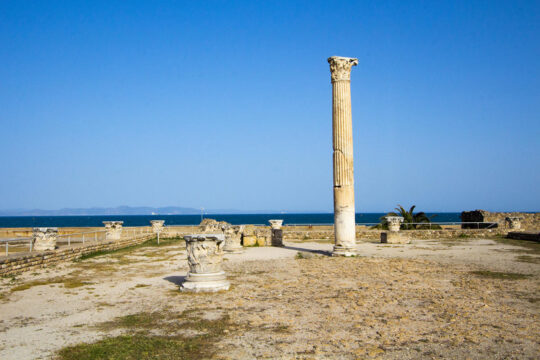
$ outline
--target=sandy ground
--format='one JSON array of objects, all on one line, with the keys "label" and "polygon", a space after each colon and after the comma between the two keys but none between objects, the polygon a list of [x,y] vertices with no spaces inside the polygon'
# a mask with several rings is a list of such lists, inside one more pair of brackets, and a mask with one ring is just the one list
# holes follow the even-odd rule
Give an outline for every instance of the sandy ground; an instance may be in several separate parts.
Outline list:
[{"label": "sandy ground", "polygon": [[[178,288],[188,270],[185,251],[181,245],[137,249],[130,252],[102,256],[0,280],[0,359],[18,359],[51,358],[63,347],[117,335],[127,330],[105,330],[96,326],[124,315],[173,309],[177,312],[191,310],[218,316],[228,314],[236,327],[217,344],[219,358],[245,359],[260,358],[350,359],[372,357],[409,359],[418,358],[539,358],[540,273],[539,256],[522,247],[485,240],[424,241],[403,245],[364,243],[358,245],[359,258],[333,258],[325,255],[332,249],[332,244],[312,242],[287,243],[285,248],[259,247],[249,248],[242,254],[226,254],[224,265],[232,285],[230,291],[214,294],[192,295],[178,292]],[[524,279],[499,279],[472,274],[476,269],[527,274]]]}]

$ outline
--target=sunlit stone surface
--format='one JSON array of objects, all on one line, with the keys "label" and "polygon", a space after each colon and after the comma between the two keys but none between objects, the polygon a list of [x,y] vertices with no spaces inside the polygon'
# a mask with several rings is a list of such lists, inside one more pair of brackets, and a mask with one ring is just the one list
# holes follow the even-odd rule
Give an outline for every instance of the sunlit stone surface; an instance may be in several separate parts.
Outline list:
[{"label": "sunlit stone surface", "polygon": [[330,66],[332,86],[333,148],[334,214],[335,242],[333,256],[355,256],[356,250],[354,187],[353,162],[353,147],[350,78],[351,68],[359,63],[356,58],[339,57],[335,56],[328,59]]},{"label": "sunlit stone surface", "polygon": [[58,232],[58,228],[39,227],[41,228],[33,228],[33,249],[37,251],[43,251],[54,250],[56,246]]},{"label": "sunlit stone surface", "polygon": [[242,234],[244,231],[244,225],[240,225],[238,226],[229,226],[224,228],[225,240],[225,244],[223,248],[224,252],[235,253],[240,253],[245,252],[241,243],[242,238]]},{"label": "sunlit stone surface", "polygon": [[524,218],[520,217],[507,217],[506,219],[507,227],[512,230],[517,230],[521,229],[521,220]]},{"label": "sunlit stone surface", "polygon": [[398,232],[400,229],[400,227],[404,219],[403,217],[395,216],[386,216],[385,218],[388,224],[388,227],[389,231],[394,232]]},{"label": "sunlit stone surface", "polygon": [[400,233],[400,228],[404,218],[399,216],[386,216],[385,218],[388,224],[389,232],[381,232],[381,243],[404,244],[410,243],[410,239],[406,236]]},{"label": "sunlit stone surface", "polygon": [[104,226],[105,224],[106,236],[106,240],[118,240],[121,238],[123,221],[103,221]]}]

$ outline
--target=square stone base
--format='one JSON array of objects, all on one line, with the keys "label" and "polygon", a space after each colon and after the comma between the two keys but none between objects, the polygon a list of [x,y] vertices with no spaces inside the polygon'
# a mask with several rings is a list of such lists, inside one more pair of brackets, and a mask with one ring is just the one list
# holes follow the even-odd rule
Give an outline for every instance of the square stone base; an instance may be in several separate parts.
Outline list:
[{"label": "square stone base", "polygon": [[410,239],[403,235],[398,232],[382,232],[380,237],[381,241],[381,243],[400,244],[408,244],[412,241]]}]

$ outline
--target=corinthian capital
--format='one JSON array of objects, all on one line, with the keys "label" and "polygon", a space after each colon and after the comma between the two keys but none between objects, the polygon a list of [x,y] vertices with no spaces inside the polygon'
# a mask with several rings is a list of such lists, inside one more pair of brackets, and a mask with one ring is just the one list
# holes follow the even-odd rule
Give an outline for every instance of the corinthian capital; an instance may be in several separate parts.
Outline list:
[{"label": "corinthian capital", "polygon": [[327,59],[330,65],[331,77],[332,82],[343,80],[350,80],[350,74],[352,66],[356,66],[358,63],[358,59],[354,58],[351,58],[334,56]]}]

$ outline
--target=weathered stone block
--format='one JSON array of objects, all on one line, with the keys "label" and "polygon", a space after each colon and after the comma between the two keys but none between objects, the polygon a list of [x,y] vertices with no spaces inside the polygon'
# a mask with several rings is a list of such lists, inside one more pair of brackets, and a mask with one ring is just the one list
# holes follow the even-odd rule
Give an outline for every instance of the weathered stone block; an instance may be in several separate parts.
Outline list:
[{"label": "weathered stone block", "polygon": [[255,246],[257,243],[257,237],[253,235],[249,235],[247,236],[243,236],[243,246]]},{"label": "weathered stone block", "polygon": [[388,231],[390,232],[382,232],[380,235],[381,239],[381,243],[400,244],[409,244],[411,241],[411,239],[404,235],[398,232],[394,232]]},{"label": "weathered stone block", "polygon": [[271,244],[272,246],[276,246],[280,247],[284,246],[283,243],[283,230],[281,229],[272,229],[272,233]]}]

